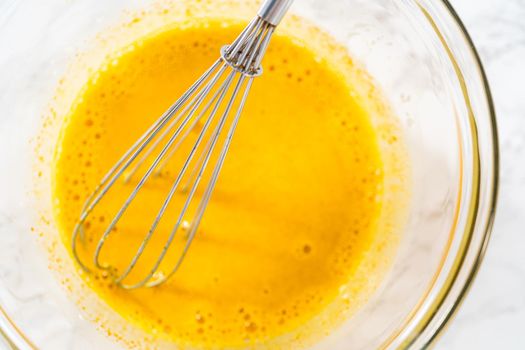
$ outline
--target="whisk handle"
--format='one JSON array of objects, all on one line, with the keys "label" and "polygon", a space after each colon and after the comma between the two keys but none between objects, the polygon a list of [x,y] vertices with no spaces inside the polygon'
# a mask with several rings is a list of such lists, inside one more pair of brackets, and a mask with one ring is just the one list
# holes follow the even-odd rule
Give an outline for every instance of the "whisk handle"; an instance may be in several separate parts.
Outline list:
[{"label": "whisk handle", "polygon": [[279,24],[294,0],[265,0],[258,12],[258,16],[267,22],[275,26]]}]

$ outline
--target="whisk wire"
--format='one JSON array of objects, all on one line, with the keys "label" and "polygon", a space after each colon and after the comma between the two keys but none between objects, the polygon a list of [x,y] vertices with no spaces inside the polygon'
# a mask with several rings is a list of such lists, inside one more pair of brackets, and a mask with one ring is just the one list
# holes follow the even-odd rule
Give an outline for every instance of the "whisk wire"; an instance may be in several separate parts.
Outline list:
[{"label": "whisk wire", "polygon": [[[142,254],[145,248],[169,204],[195,153],[211,123],[212,122],[233,78],[234,72],[232,72],[218,91],[220,94],[219,98],[215,105],[200,134],[184,164],[169,192],[148,233],[144,239],[136,254],[133,258],[131,263],[127,266],[124,273],[115,280],[118,283],[128,276],[131,271]],[[165,254],[164,253],[168,248],[172,241],[188,206],[185,205],[173,231],[168,240],[159,258],[151,271],[142,282],[137,283],[137,285],[141,285],[147,282],[155,272],[162,261]]]},{"label": "whisk wire", "polygon": [[[207,188],[197,210],[196,216],[191,222],[190,231],[184,248],[173,270],[166,276],[148,285],[149,286],[158,285],[171,277],[179,268],[193,240],[196,230],[200,223],[221,169],[239,119],[253,81],[253,77],[250,77],[236,114],[222,150],[213,172]],[[204,160],[184,207],[172,232],[173,237],[175,235],[190,203],[211,155],[211,151],[214,147],[223,126],[241,86],[246,76],[242,73],[229,101],[220,123],[210,141],[210,146],[206,146],[206,156]],[[272,32],[268,35],[261,35],[257,37],[252,37],[250,43],[254,52],[264,52]],[[152,270],[148,278],[154,275],[162,260],[166,254],[173,238],[170,234],[168,241],[163,249],[159,259]],[[249,62],[255,59],[253,54],[247,60],[245,55],[242,58],[243,63]]]},{"label": "whisk wire", "polygon": [[[113,229],[122,216],[138,193],[142,188],[154,170],[167,152],[169,148],[175,141],[189,121],[195,112],[199,107],[210,90],[219,78],[224,70],[224,66],[214,77],[211,82],[204,87],[204,92],[197,97],[197,101],[183,120],[174,133],[169,139],[167,143],[163,148],[160,153],[155,159],[152,164],[140,180],[123,205],[116,214],[100,239],[95,250],[94,261],[95,266],[101,269],[107,269],[108,266],[101,264],[99,260],[101,250],[107,238],[111,233]],[[182,118],[183,114],[179,117]]]},{"label": "whisk wire", "polygon": [[[145,161],[149,158],[152,153],[163,140],[168,133],[171,132],[180,120],[187,113],[191,116],[200,105],[206,96],[209,88],[215,84],[226,68],[224,64],[223,65],[216,74],[206,86],[208,89],[201,90],[181,111],[179,117],[172,120],[166,128],[152,144],[144,154],[140,158],[137,162],[135,166],[129,171],[125,178],[125,181],[129,181],[129,180],[137,171]],[[180,141],[181,143],[184,139],[184,136]]]},{"label": "whisk wire", "polygon": [[[175,145],[171,147],[170,151],[167,155],[162,161],[157,168],[156,172],[159,174],[165,165],[169,162],[170,158],[174,155],[183,142],[187,137],[195,128],[199,122],[215,101],[221,92],[227,87],[223,84],[214,94],[210,100],[199,114],[197,118],[195,118],[191,126],[187,129],[185,133]],[[224,69],[226,66],[224,64]]]},{"label": "whisk wire", "polygon": [[[128,276],[131,271],[142,254],[142,253],[158,225],[174,194],[191,160],[200,141],[198,141],[189,156],[182,168],[181,172],[178,175],[173,186],[172,186],[168,195],[148,232],[148,233],[142,242],[131,262],[126,268],[120,277],[115,280],[118,283]],[[225,86],[223,84],[220,89],[217,90],[212,98],[204,109],[199,117],[195,118],[194,122],[188,129],[184,137],[189,133],[200,119],[203,113],[209,109],[211,103],[215,101],[220,93],[225,90]],[[204,125],[203,131],[200,137],[205,133],[209,125]],[[176,149],[176,145],[172,150]],[[208,121],[211,121],[211,117]]]},{"label": "whisk wire", "polygon": [[[221,169],[224,163],[225,158],[230,146],[233,135],[235,131],[253,81],[253,77],[250,77],[248,81],[246,89],[243,95],[235,117],[229,131],[224,145],[215,167],[209,183],[205,191],[203,198],[200,203],[195,218],[190,226],[187,241],[179,258],[171,272],[166,276],[160,280],[155,282],[150,285],[151,287],[156,286],[166,281],[178,271],[191,245],[204,214],[205,210],[210,199],[219,175]],[[242,84],[246,76],[242,76],[239,84]]]},{"label": "whisk wire", "polygon": [[[179,230],[180,226],[192,201],[204,171],[212,153],[213,145],[216,143],[224,125],[230,110],[233,99],[230,100],[218,123],[212,135],[213,142],[211,148],[208,152],[200,171],[188,195],[175,224],[157,260],[147,276],[141,281],[130,288],[136,288],[144,285],[154,276],[165,257],[174,239],[176,234]],[[231,84],[236,72],[231,72],[225,83],[225,88],[214,107],[210,118],[207,122],[209,123],[215,116],[221,103],[225,96],[228,89]],[[195,148],[198,147],[206,130],[203,129],[199,136],[200,140],[196,143]],[[237,92],[240,85],[238,83],[234,90],[233,97]],[[175,192],[176,187],[175,184],[172,188],[172,192]],[[183,172],[182,170],[178,178],[182,178]],[[164,279],[162,277],[159,281]]]}]

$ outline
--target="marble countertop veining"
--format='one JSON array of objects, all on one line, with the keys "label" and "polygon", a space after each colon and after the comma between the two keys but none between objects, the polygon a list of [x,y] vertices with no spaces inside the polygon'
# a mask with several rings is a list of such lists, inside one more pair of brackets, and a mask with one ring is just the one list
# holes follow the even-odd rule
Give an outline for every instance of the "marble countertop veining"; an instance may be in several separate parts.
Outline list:
[{"label": "marble countertop veining", "polygon": [[525,98],[519,84],[525,80],[525,0],[450,0],[462,19],[480,53],[492,90],[499,126],[501,164],[500,175],[500,189],[497,214],[491,241],[484,261],[469,295],[446,332],[438,343],[436,348],[448,350],[465,349],[525,349],[525,141]]}]

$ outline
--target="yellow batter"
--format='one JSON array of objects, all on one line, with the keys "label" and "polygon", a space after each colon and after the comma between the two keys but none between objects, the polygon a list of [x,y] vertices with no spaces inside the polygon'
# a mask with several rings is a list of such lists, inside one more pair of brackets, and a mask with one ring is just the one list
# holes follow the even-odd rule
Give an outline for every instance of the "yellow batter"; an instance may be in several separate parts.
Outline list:
[{"label": "yellow batter", "polygon": [[[149,332],[173,342],[203,348],[232,348],[272,341],[320,320],[340,319],[344,309],[356,306],[362,298],[361,293],[370,294],[369,285],[357,271],[362,266],[381,259],[381,249],[369,250],[378,235],[378,222],[382,207],[384,164],[377,133],[372,124],[368,109],[375,101],[364,103],[355,97],[353,75],[356,69],[350,59],[326,54],[320,59],[314,48],[327,37],[320,34],[309,37],[310,46],[277,33],[263,62],[264,74],[255,81],[211,202],[190,252],[179,273],[167,284],[157,288],[126,291],[115,287],[106,273],[97,271],[89,275],[89,284],[97,294],[126,319]],[[206,25],[197,23],[183,28],[174,27],[141,40],[94,75],[78,98],[63,128],[54,164],[53,185],[56,215],[63,241],[69,247],[73,227],[84,201],[107,170],[145,129],[215,60],[222,45],[231,41],[243,27],[239,25],[205,20]],[[145,187],[140,209],[119,224],[115,240],[104,252],[104,259],[116,265],[126,263],[152,221],[142,219],[156,213],[173,180],[165,177]],[[115,203],[107,203],[89,223],[86,245],[80,247],[81,256],[86,258],[92,255],[97,238],[108,223]],[[163,240],[152,241],[159,248]],[[346,290],[351,291],[350,297],[341,293]],[[116,190],[130,190],[125,185]],[[368,277],[377,279],[371,270]]]}]

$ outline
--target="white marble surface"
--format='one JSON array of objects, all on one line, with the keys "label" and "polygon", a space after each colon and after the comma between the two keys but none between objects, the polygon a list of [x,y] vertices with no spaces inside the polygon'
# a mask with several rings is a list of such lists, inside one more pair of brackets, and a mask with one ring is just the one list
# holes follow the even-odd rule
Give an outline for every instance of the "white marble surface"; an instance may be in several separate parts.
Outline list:
[{"label": "white marble surface", "polygon": [[437,349],[453,350],[458,349],[525,349],[525,231],[525,98],[520,83],[525,82],[525,0],[450,0],[463,20],[480,52],[492,88],[498,117],[501,152],[501,178],[498,210],[491,243],[484,262],[472,289],[461,309],[445,334],[437,345]]}]

